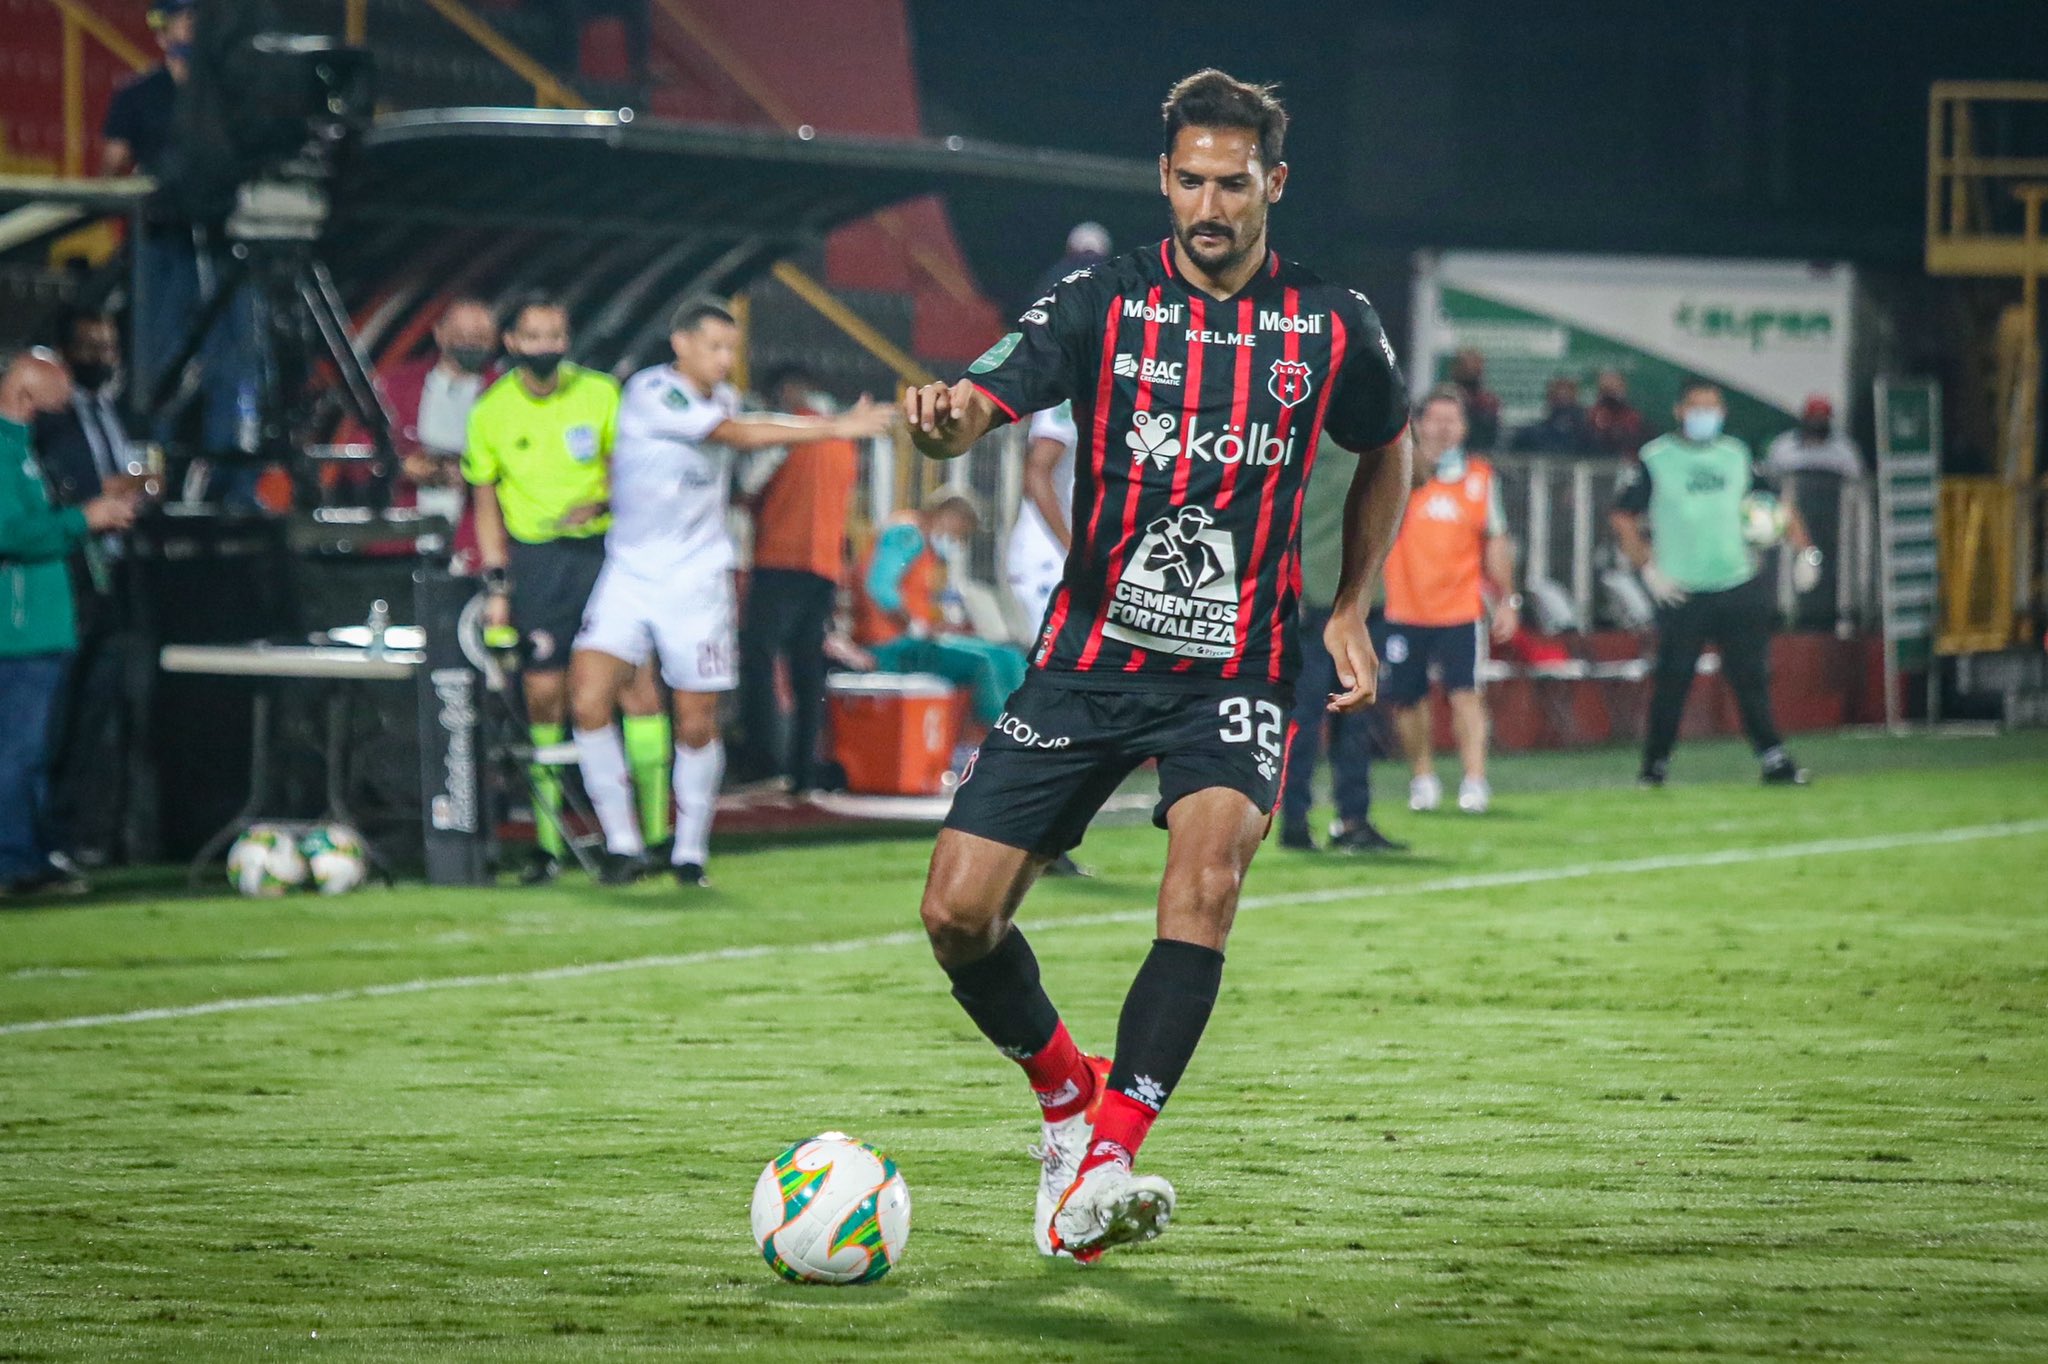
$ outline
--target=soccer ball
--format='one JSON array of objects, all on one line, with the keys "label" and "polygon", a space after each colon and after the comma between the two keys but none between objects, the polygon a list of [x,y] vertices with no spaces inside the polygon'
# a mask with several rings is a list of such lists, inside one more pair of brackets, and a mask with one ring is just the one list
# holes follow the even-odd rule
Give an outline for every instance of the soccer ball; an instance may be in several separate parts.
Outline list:
[{"label": "soccer ball", "polygon": [[231,847],[226,861],[229,882],[243,895],[255,897],[277,897],[306,880],[307,866],[295,840],[289,831],[274,825],[258,824],[244,831]]},{"label": "soccer ball", "polygon": [[909,1233],[910,1203],[909,1191],[894,1162],[878,1149],[838,1132],[828,1132],[790,1147],[764,1168],[753,1194],[751,1214],[754,1238],[767,1264],[790,1282],[829,1284],[869,1283],[881,1279],[903,1257]]},{"label": "soccer ball", "polygon": [[308,832],[298,843],[314,885],[322,895],[342,895],[362,884],[367,877],[367,859],[360,836],[349,826],[337,823],[319,826]]},{"label": "soccer ball", "polygon": [[1746,495],[1741,504],[1742,528],[1744,541],[1755,548],[1764,549],[1774,547],[1783,541],[1789,528],[1790,515],[1775,493],[1756,491]]}]

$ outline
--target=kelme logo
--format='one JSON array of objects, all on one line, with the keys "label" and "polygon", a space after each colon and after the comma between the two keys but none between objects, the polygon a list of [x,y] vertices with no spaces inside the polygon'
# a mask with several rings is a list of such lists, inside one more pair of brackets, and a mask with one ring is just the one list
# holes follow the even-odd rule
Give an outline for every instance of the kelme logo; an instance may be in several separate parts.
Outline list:
[{"label": "kelme logo", "polygon": [[983,374],[994,371],[1008,359],[1022,339],[1020,332],[1011,332],[999,339],[969,366],[969,373]]}]

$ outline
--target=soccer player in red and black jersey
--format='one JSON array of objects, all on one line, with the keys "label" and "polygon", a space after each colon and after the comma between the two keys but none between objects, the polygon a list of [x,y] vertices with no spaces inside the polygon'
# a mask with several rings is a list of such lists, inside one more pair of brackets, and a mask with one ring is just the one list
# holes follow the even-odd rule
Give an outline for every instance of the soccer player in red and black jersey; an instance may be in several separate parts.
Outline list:
[{"label": "soccer player in red and black jersey", "polygon": [[[984,1035],[1024,1067],[1046,1124],[1036,1232],[1041,1252],[1091,1260],[1111,1246],[1155,1237],[1171,1218],[1175,1193],[1163,1178],[1133,1175],[1132,1160],[1189,1062],[1214,1005],[1240,886],[1276,805],[1297,656],[1298,536],[1310,463],[1322,432],[1363,456],[1348,495],[1342,578],[1325,638],[1344,689],[1328,705],[1349,712],[1373,701],[1379,671],[1364,612],[1408,497],[1406,398],[1393,351],[1368,300],[1274,254],[1267,221],[1288,180],[1282,150],[1287,117],[1271,91],[1208,69],[1179,82],[1165,101],[1161,185],[1172,215],[1169,239],[1066,276],[956,383],[924,385],[903,398],[914,442],[928,457],[954,458],[994,427],[1069,400],[1080,435],[1065,575],[1046,612],[1030,672],[968,770],[934,852],[921,917],[955,996]],[[1040,984],[1038,962],[1012,917],[1042,867],[1077,844],[1102,802],[1144,761],[1157,760],[1160,794],[1154,821],[1169,832],[1155,942],[1123,1005],[1113,1063],[1081,1052]]]}]

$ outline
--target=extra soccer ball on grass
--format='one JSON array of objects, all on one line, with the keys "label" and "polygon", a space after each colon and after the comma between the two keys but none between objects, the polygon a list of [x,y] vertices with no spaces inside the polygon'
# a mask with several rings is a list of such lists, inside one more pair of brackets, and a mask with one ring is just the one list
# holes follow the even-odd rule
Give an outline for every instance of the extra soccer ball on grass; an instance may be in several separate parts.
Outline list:
[{"label": "extra soccer ball on grass", "polygon": [[227,859],[228,880],[244,897],[280,897],[288,890],[304,882],[308,873],[306,862],[291,831],[273,825],[258,824],[244,831],[230,848]]},{"label": "extra soccer ball on grass", "polygon": [[892,1160],[878,1149],[838,1132],[828,1132],[792,1146],[765,1167],[755,1187],[751,1208],[753,1236],[767,1265],[790,1282],[840,1285],[878,1281],[903,1258],[910,1227],[910,1200],[907,1186]]},{"label": "extra soccer ball on grass", "polygon": [[1769,492],[1757,491],[1744,496],[1741,506],[1743,540],[1755,548],[1768,549],[1782,543],[1788,531],[1790,519],[1789,513],[1777,495]]},{"label": "extra soccer ball on grass", "polygon": [[367,859],[363,843],[356,831],[346,825],[336,823],[318,826],[304,835],[299,844],[313,884],[322,895],[344,894],[363,884],[367,876]]}]

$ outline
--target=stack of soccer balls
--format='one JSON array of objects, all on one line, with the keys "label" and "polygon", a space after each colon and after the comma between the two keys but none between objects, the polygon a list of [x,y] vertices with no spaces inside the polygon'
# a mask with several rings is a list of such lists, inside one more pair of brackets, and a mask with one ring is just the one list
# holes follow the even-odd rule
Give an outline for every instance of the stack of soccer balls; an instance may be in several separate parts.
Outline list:
[{"label": "stack of soccer balls", "polygon": [[894,1162],[878,1149],[838,1132],[827,1132],[792,1146],[765,1167],[754,1190],[751,1212],[753,1236],[767,1265],[790,1282],[837,1285],[875,1282],[903,1258],[909,1233],[910,1203],[908,1189]]},{"label": "stack of soccer balls", "polygon": [[344,894],[362,884],[367,875],[367,860],[362,840],[354,830],[343,824],[322,824],[295,835],[291,829],[275,824],[256,824],[245,831],[233,844],[226,859],[229,882],[244,896],[276,897],[293,888],[309,883],[324,895]]}]

